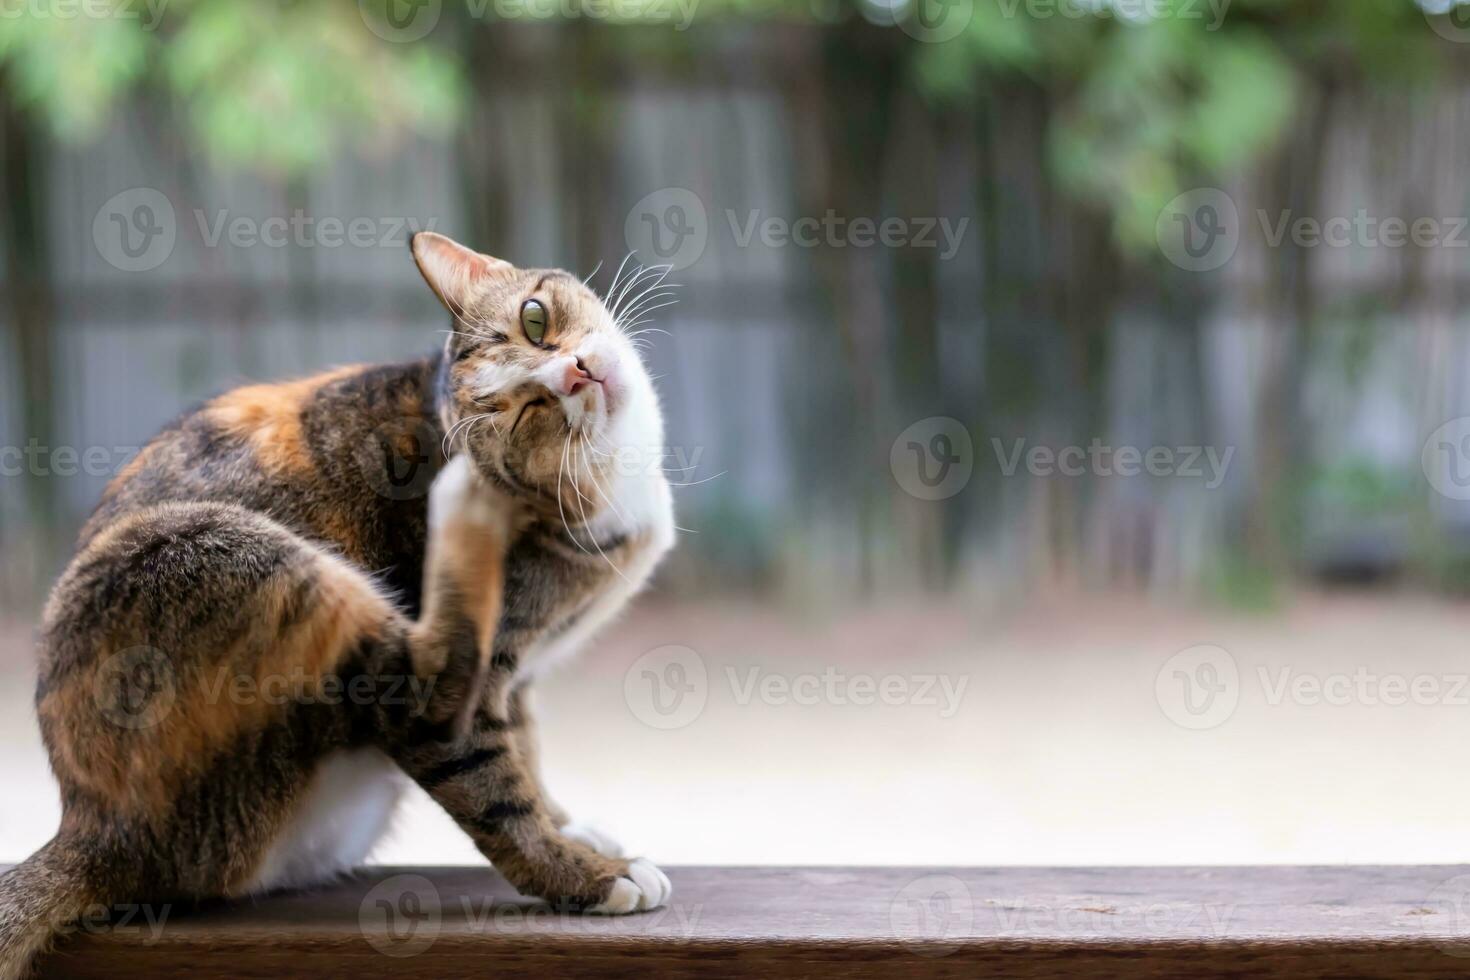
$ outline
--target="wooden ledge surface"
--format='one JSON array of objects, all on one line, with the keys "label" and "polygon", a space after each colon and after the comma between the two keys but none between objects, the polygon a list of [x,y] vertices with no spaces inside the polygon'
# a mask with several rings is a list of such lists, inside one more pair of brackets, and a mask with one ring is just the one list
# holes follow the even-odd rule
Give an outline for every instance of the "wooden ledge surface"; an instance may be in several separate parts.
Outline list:
[{"label": "wooden ledge surface", "polygon": [[466,976],[879,977],[1114,977],[1118,976],[1445,977],[1470,975],[1470,867],[1106,868],[1102,869],[668,868],[675,894],[667,908],[625,917],[584,916],[522,899],[488,868],[375,868],[326,889],[203,907],[116,907],[109,922],[85,921],[43,961],[41,976],[76,978],[272,978],[309,975],[407,979]]}]

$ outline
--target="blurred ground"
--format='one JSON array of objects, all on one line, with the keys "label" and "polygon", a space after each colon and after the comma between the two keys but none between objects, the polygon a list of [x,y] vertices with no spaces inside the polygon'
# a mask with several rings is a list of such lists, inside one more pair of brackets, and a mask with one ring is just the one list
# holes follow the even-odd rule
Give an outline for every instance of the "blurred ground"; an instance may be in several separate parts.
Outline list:
[{"label": "blurred ground", "polygon": [[[953,605],[891,606],[845,617],[782,615],[757,605],[641,606],[583,658],[543,685],[540,702],[550,786],[565,806],[635,849],[668,863],[1076,864],[1470,862],[1470,789],[1455,760],[1470,737],[1470,705],[1464,639],[1470,632],[1470,605],[1420,599],[1336,595],[1301,598],[1285,612],[1261,617],[1157,608],[1132,597],[1045,601],[998,619]],[[21,858],[52,833],[60,813],[32,715],[27,624],[11,623],[0,639],[0,863]],[[415,797],[377,858],[388,863],[476,862],[469,843],[426,797]],[[652,714],[642,687],[650,676],[674,677],[694,699],[668,715]],[[1225,698],[1200,715],[1184,714],[1170,692],[1179,677],[1198,677]],[[1172,655],[1203,643],[1227,650],[1238,670],[1234,713],[1217,652],[1205,666]],[[675,656],[683,676],[644,655],[671,643],[695,650]],[[880,692],[907,702],[862,704],[866,676]],[[946,718],[945,682],[959,707]],[[1171,717],[1215,727],[1190,731]]]}]

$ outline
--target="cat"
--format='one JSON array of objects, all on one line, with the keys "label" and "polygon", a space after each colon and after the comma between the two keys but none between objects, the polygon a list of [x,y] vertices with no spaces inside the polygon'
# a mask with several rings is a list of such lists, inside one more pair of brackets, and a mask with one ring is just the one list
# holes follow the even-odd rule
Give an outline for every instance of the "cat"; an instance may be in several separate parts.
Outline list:
[{"label": "cat", "polygon": [[664,433],[657,398],[629,329],[655,298],[666,268],[619,273],[606,304],[569,272],[520,269],[428,231],[410,240],[421,275],[451,315],[449,338],[436,356],[402,365],[351,367],[283,384],[245,387],[216,398],[167,427],[107,486],[42,614],[37,713],[64,804],[57,836],[0,880],[0,980],[16,978],[64,925],[90,906],[239,896],[324,882],[362,862],[382,833],[407,778],[426,789],[518,891],[590,912],[623,913],[658,907],[671,896],[669,878],[647,859],[627,859],[607,837],[574,827],[541,786],[527,688],[548,667],[576,650],[638,591],[675,539],[671,493],[658,460]]}]

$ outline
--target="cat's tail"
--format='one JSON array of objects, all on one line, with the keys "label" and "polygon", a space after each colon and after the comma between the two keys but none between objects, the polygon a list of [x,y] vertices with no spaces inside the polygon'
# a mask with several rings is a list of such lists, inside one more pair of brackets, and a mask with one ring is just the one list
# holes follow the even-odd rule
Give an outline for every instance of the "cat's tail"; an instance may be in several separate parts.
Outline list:
[{"label": "cat's tail", "polygon": [[24,862],[0,876],[0,980],[21,980],[29,975],[34,960],[62,932],[98,901],[97,890],[87,875],[86,863],[76,849],[58,835]]}]

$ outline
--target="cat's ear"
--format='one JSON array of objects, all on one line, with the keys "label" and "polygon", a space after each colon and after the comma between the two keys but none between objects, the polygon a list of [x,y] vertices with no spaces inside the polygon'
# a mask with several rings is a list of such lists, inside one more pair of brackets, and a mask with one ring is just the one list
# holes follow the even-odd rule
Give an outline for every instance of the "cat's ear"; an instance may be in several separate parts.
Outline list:
[{"label": "cat's ear", "polygon": [[457,316],[463,314],[474,295],[474,286],[485,277],[499,275],[512,271],[513,267],[510,263],[471,250],[445,236],[430,231],[420,231],[411,238],[411,248],[416,264],[427,283],[449,310]]}]

